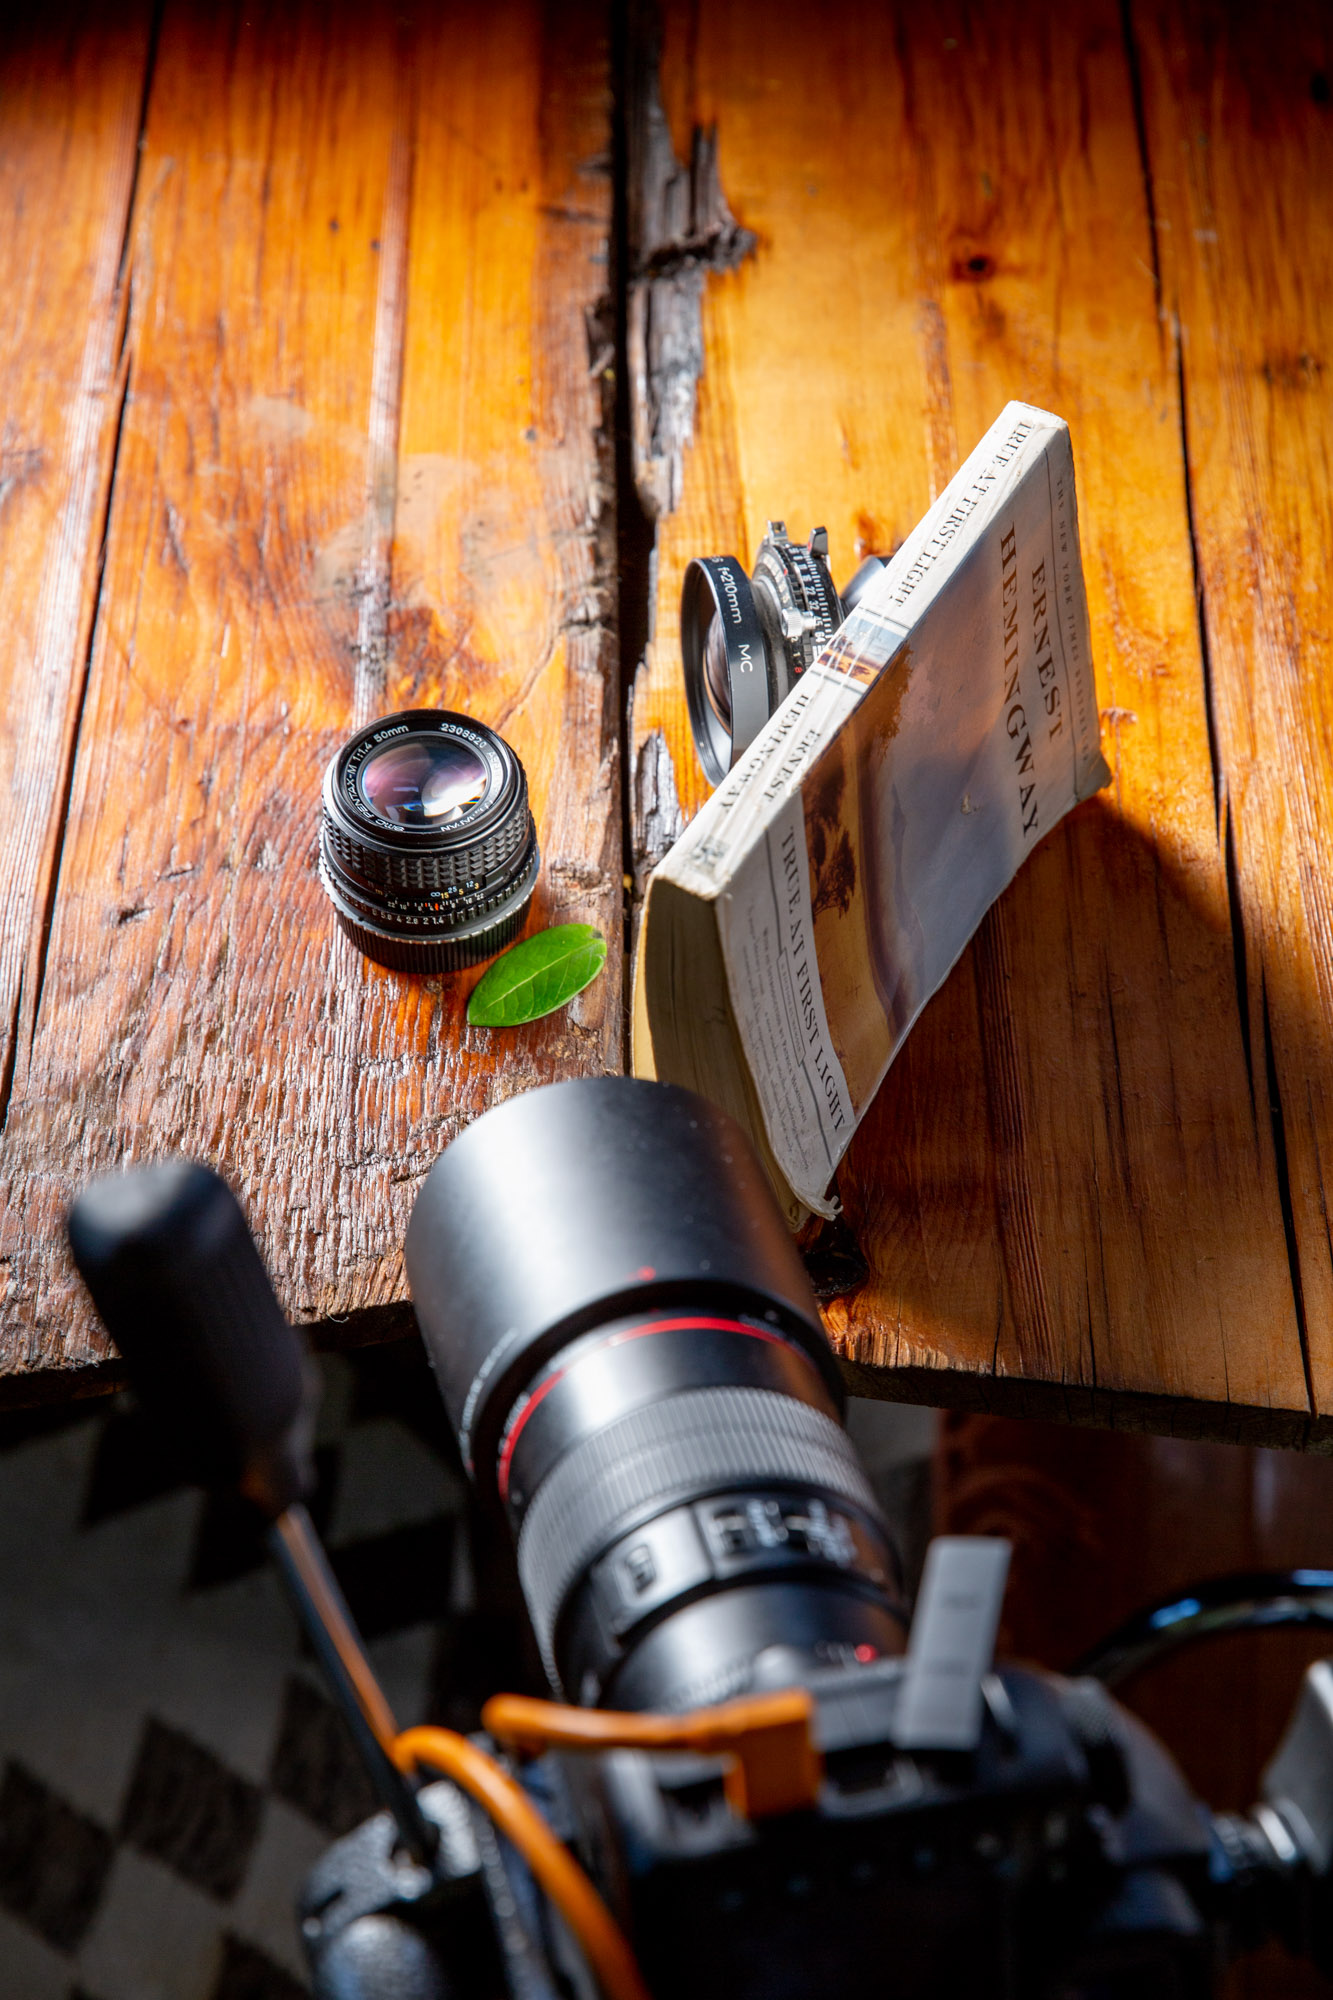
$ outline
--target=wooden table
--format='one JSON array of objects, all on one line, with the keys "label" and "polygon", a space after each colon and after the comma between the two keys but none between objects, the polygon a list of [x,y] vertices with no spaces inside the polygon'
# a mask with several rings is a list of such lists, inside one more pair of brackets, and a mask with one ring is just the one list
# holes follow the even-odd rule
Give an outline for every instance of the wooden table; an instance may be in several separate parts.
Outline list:
[{"label": "wooden table", "polygon": [[[1041,846],[920,1024],[857,1140],[839,1186],[869,1277],[828,1309],[829,1327],[863,1393],[1333,1449],[1333,1254],[1324,1188],[1333,1140],[1333,583],[1333,115],[1327,10],[1087,0],[1043,14],[1013,0],[937,9],[668,4],[658,47],[647,16],[585,4],[452,7],[51,5],[5,47],[0,82],[3,658],[3,1378],[10,1400],[77,1393],[115,1380],[117,1363],[69,1276],[59,1225],[72,1188],[108,1163],[184,1148],[220,1165],[244,1194],[290,1312],[324,1341],[374,1339],[409,1326],[399,1248],[417,1184],[450,1135],[494,1100],[550,1078],[624,1066],[623,944],[644,871],[703,797],[680,692],[675,600],[691,553],[754,550],[767,516],[829,528],[838,573],[903,536],[1010,395],[1057,409],[1073,429],[1105,744],[1116,781]],[[529,768],[546,861],[536,916],[596,921],[612,944],[606,975],[561,1017],[497,1034],[464,1026],[465,981],[408,981],[361,962],[335,933],[313,870],[320,772],[353,723],[410,702],[460,706],[505,729]]]}]

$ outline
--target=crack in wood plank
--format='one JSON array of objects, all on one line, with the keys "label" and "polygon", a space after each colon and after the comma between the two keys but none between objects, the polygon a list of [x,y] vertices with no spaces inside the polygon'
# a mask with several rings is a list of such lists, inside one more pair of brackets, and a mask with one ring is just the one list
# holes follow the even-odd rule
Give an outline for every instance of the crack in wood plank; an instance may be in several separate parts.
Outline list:
[{"label": "crack in wood plank", "polygon": [[364,541],[358,573],[358,613],[352,705],[353,728],[364,727],[385,711],[386,699],[393,542],[398,495],[398,448],[407,293],[406,275],[413,188],[413,108],[403,72],[411,73],[409,54],[402,52],[398,67],[400,94],[408,103],[396,102],[379,238],[379,272],[375,309],[367,435]]},{"label": "crack in wood plank", "polygon": [[[111,70],[109,106],[89,107],[89,127],[67,154],[70,185],[25,189],[22,219],[10,242],[37,270],[50,242],[40,220],[45,207],[78,202],[79,174],[97,141],[93,119],[102,109],[111,127],[93,168],[98,209],[86,255],[91,268],[82,322],[86,326],[75,378],[66,387],[51,529],[45,535],[29,655],[21,668],[19,697],[9,702],[11,780],[5,834],[5,889],[0,921],[0,1010],[5,1040],[0,1059],[0,1130],[30,1058],[45,977],[47,945],[59,874],[66,814],[95,631],[97,595],[127,383],[123,349],[130,294],[128,266],[139,176],[141,135],[153,70],[157,20],[146,15],[111,38],[103,56]],[[12,644],[23,654],[23,629],[11,605]],[[17,390],[6,399],[12,409],[21,410],[25,399]],[[45,371],[59,379],[60,361],[48,358]]]},{"label": "crack in wood plank", "polygon": [[629,364],[634,393],[633,434],[636,482],[642,505],[653,519],[673,512],[681,496],[684,458],[693,438],[696,397],[704,360],[702,313],[707,274],[732,270],[757,251],[756,235],[736,221],[724,194],[719,171],[717,126],[695,126],[690,134],[688,163],[677,156],[660,91],[661,32],[657,9],[650,3],[631,7],[627,173],[629,277],[628,326]]}]

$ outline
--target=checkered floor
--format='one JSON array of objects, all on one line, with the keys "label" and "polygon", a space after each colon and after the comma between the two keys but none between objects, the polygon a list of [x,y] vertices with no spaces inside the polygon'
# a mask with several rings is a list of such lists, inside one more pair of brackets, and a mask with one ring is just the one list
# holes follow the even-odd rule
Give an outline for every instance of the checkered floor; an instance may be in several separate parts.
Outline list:
[{"label": "checkered floor", "polygon": [[[117,1404],[0,1419],[0,1991],[6,2000],[293,2000],[306,1990],[292,1910],[297,1884],[329,1840],[374,1808],[365,1779],[307,1657],[254,1530],[239,1511],[178,1485],[133,1407]],[[326,1361],[314,1512],[400,1723],[434,1718],[472,1727],[485,1693],[529,1680],[511,1578],[492,1549],[479,1566],[464,1488],[433,1384],[416,1344]]]},{"label": "checkered floor", "polygon": [[[366,1781],[310,1662],[252,1527],[239,1511],[180,1486],[129,1401],[0,1419],[0,1995],[5,2000],[296,2000],[307,1991],[292,1909],[299,1882],[329,1840],[374,1809]],[[401,1725],[429,1719],[472,1728],[482,1698],[501,1687],[538,1689],[509,1563],[475,1523],[435,1388],[417,1342],[326,1361],[314,1514]],[[911,1554],[925,1536],[929,1437],[919,1415],[858,1408],[853,1427]]]}]

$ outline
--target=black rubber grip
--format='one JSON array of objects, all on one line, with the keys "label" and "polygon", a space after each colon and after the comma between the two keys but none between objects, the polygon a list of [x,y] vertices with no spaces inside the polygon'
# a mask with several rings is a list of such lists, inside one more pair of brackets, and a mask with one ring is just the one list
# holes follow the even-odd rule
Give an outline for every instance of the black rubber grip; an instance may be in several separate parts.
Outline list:
[{"label": "black rubber grip", "polygon": [[741,1487],[776,1485],[842,1499],[879,1522],[879,1508],[849,1439],[835,1420],[809,1405],[770,1390],[717,1386],[679,1393],[630,1412],[582,1440],[561,1458],[529,1502],[518,1544],[519,1577],[548,1672],[554,1672],[551,1640],[567,1593],[596,1558],[630,1529],[674,1506]]},{"label": "black rubber grip", "polygon": [[306,1384],[303,1348],[285,1318],[236,1198],[221,1177],[199,1164],[178,1160],[106,1176],[84,1188],[71,1209],[67,1227],[74,1260],[127,1366],[142,1403],[159,1421],[184,1472],[201,1483],[237,1485],[270,1517],[304,1495],[309,1483],[303,1424]]}]

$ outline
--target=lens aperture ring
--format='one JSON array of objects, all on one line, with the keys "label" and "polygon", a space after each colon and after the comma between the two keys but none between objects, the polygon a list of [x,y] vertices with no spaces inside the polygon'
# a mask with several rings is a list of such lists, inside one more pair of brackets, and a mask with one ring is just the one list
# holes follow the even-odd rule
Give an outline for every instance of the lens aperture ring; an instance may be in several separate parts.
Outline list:
[{"label": "lens aperture ring", "polygon": [[516,941],[527,911],[520,907],[504,918],[494,921],[477,934],[406,938],[362,924],[339,910],[340,927],[356,949],[388,969],[419,976],[460,972],[483,962]]},{"label": "lens aperture ring", "polygon": [[714,1494],[752,1487],[777,1487],[826,1495],[848,1502],[874,1524],[880,1519],[876,1501],[845,1432],[825,1413],[787,1396],[756,1388],[713,1387],[683,1392],[630,1412],[573,1445],[537,1489],[527,1508],[518,1545],[519,1576],[548,1674],[558,1679],[554,1650],[555,1627],[566,1598],[589,1566],[628,1531],[672,1507]]},{"label": "lens aperture ring", "polygon": [[806,643],[811,658],[818,654],[832,637],[841,621],[837,597],[824,565],[807,550],[795,544],[788,544],[785,553],[800,580],[804,608],[814,621],[813,629],[809,632]]},{"label": "lens aperture ring", "polygon": [[755,579],[767,584],[777,601],[781,622],[781,643],[794,683],[830,641],[842,621],[842,608],[826,565],[818,555],[778,534],[773,524],[756,558]]},{"label": "lens aperture ring", "polygon": [[358,950],[393,970],[422,974],[454,972],[479,963],[513,943],[522,927],[540,868],[540,855],[534,832],[521,872],[507,871],[505,881],[483,896],[434,895],[414,903],[362,894],[332,867],[321,847],[320,874],[323,885],[335,906],[341,927]]}]

